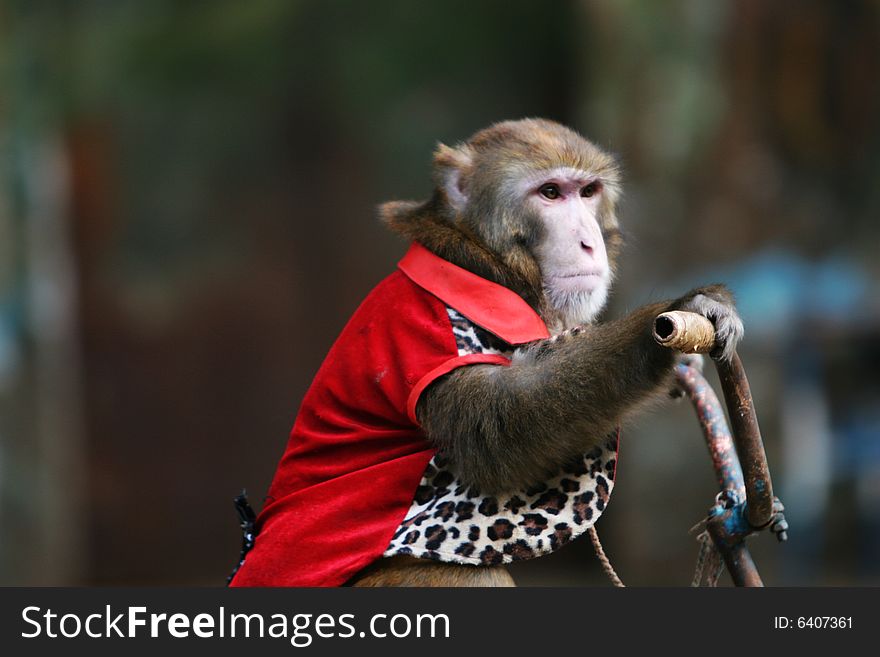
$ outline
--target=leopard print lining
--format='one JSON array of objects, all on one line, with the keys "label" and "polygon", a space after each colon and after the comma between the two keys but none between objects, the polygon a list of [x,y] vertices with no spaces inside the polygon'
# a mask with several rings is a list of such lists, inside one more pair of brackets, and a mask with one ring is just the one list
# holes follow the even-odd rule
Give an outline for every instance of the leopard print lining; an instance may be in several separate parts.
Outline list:
[{"label": "leopard print lining", "polygon": [[[461,484],[448,461],[436,455],[429,463],[416,491],[414,500],[383,555],[390,556],[404,554],[441,561],[481,565],[490,565],[537,557],[562,547],[592,526],[605,509],[613,487],[617,454],[617,435],[565,467],[555,477],[539,485],[492,496],[482,495],[479,490]],[[447,308],[459,355],[486,353],[511,356],[514,349],[492,334],[474,324],[453,309]]]},{"label": "leopard print lining", "polygon": [[476,353],[503,355],[509,358],[512,354],[513,347],[491,333],[471,322],[452,308],[447,308],[447,313],[449,317],[459,356],[471,355]]}]

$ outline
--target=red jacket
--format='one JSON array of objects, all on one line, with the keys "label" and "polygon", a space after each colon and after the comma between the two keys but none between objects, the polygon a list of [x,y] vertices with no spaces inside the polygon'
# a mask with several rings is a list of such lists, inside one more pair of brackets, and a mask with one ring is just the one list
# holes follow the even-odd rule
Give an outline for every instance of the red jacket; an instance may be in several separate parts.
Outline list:
[{"label": "red jacket", "polygon": [[[266,505],[258,517],[256,542],[232,582],[232,586],[333,586],[342,584],[394,546],[390,553],[412,553],[404,544],[420,531],[411,531],[426,518],[435,517],[436,500],[428,502],[430,514],[413,502],[427,487],[426,473],[435,473],[434,454],[414,415],[419,394],[434,380],[460,366],[481,363],[509,365],[508,352],[468,353],[454,333],[449,316],[463,316],[511,347],[550,337],[546,325],[518,294],[444,260],[415,243],[401,262],[397,271],[381,282],[358,308],[331,349],[305,397],[269,491]],[[610,490],[614,462],[605,458],[600,467],[609,480],[595,514],[596,518]],[[479,555],[459,557],[429,549],[421,557],[477,562]],[[427,537],[451,534],[430,519],[425,524]],[[483,551],[483,563],[493,562]],[[489,556],[501,554],[489,547]]]}]

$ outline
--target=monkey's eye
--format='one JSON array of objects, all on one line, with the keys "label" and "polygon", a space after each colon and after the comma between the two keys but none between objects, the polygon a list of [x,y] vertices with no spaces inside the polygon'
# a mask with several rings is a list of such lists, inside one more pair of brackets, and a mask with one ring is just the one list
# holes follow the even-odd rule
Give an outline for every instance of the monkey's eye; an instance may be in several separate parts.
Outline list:
[{"label": "monkey's eye", "polygon": [[538,191],[541,195],[550,200],[554,200],[559,198],[561,194],[559,187],[555,184],[551,183],[548,183],[541,186]]},{"label": "monkey's eye", "polygon": [[585,186],[581,191],[581,196],[587,198],[594,196],[600,189],[600,184],[594,181]]}]

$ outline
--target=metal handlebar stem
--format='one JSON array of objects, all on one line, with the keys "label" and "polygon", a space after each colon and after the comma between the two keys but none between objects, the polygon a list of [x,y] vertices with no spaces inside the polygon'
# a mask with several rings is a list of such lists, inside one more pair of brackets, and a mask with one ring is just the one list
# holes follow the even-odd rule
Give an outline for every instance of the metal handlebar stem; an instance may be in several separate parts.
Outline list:
[{"label": "metal handlebar stem", "polygon": [[[675,378],[693,404],[702,428],[721,490],[706,519],[707,529],[736,586],[764,586],[745,543],[745,538],[769,525],[780,541],[785,541],[787,525],[782,514],[783,506],[774,496],[767,461],[747,378],[740,359],[735,353],[729,361],[715,359],[732,429],[731,434],[716,394],[698,369],[683,362],[675,367]],[[654,336],[659,344],[688,353],[710,353],[714,344],[714,329],[709,321],[699,315],[676,311],[658,316],[654,328]]]}]

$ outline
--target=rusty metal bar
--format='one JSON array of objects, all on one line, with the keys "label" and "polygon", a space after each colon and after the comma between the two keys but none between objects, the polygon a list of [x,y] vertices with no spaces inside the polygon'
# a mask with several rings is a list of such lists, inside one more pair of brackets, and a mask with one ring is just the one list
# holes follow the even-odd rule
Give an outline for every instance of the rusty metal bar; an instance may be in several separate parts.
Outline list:
[{"label": "rusty metal bar", "polygon": [[702,373],[694,367],[681,363],[675,367],[674,372],[677,381],[692,403],[704,436],[714,468],[720,489],[733,491],[743,501],[746,495],[743,475],[732,437],[728,427],[717,395]]},{"label": "rusty metal bar", "polygon": [[750,553],[747,547],[743,536],[737,534],[734,538],[727,534],[726,523],[721,515],[710,519],[707,525],[708,530],[721,555],[727,569],[736,587],[760,587],[764,586]]},{"label": "rusty metal bar", "polygon": [[765,527],[770,521],[773,514],[773,489],[765,453],[748,381],[740,358],[735,353],[729,362],[721,359],[715,361],[728,411],[731,427],[744,476],[747,499],[747,518],[750,525],[755,528]]}]

